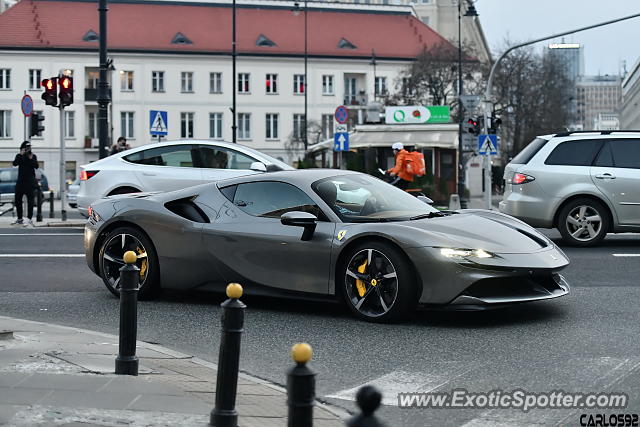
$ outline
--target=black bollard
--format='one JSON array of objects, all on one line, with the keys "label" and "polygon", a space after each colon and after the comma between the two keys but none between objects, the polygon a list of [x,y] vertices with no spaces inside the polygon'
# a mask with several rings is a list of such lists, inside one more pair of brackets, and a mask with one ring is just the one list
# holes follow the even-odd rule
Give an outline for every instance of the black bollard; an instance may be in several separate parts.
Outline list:
[{"label": "black bollard", "polygon": [[235,409],[241,340],[241,335],[243,331],[245,305],[239,300],[243,292],[242,286],[236,283],[230,283],[226,289],[227,299],[222,304],[221,328],[222,332],[221,336],[218,363],[215,406],[210,415],[210,425],[217,427],[236,427],[238,414]]},{"label": "black bollard", "polygon": [[43,195],[42,191],[39,187],[36,191],[37,200],[36,198],[37,203],[36,218],[36,222],[42,222],[43,219],[42,212]]},{"label": "black bollard", "polygon": [[120,287],[120,319],[119,342],[119,353],[115,362],[115,374],[138,376],[138,367],[139,363],[136,353],[137,327],[137,298],[139,282],[139,269],[135,264],[137,260],[137,254],[133,251],[127,251],[124,255],[123,259],[126,265],[121,268],[119,281]]},{"label": "black bollard", "polygon": [[360,388],[356,394],[356,402],[361,411],[361,413],[353,417],[346,422],[346,427],[385,427],[385,424],[380,421],[375,417],[374,413],[380,406],[382,398],[382,394],[377,389],[372,386],[367,385]]},{"label": "black bollard", "polygon": [[50,207],[49,212],[49,218],[53,218],[55,217],[54,212],[54,193],[53,191],[49,191],[49,203]]},{"label": "black bollard", "polygon": [[292,357],[297,365],[290,369],[287,376],[288,427],[311,427],[313,424],[313,408],[315,404],[315,373],[306,365],[312,356],[312,349],[310,345],[305,343],[298,343],[293,346],[291,352]]}]

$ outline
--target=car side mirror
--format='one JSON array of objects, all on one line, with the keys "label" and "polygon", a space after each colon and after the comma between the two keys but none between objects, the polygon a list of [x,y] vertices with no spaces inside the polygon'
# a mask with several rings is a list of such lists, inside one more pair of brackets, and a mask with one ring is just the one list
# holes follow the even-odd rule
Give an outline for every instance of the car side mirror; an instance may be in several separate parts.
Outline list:
[{"label": "car side mirror", "polygon": [[310,240],[313,236],[316,227],[317,221],[317,217],[311,213],[299,211],[293,211],[282,214],[280,218],[283,225],[292,226],[303,227],[304,231],[302,235],[301,240],[306,241]]},{"label": "car side mirror", "polygon": [[420,195],[421,196],[417,196],[417,199],[429,205],[431,205],[434,203],[432,199],[431,199],[426,196]]},{"label": "car side mirror", "polygon": [[249,169],[253,171],[263,172],[267,172],[267,168],[265,164],[261,162],[252,162]]}]

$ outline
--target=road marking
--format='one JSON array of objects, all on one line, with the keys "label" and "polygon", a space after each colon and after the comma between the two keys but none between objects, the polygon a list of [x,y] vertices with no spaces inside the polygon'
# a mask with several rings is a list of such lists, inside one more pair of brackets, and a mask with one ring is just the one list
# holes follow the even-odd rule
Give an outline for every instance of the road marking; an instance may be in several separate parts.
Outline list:
[{"label": "road marking", "polygon": [[67,257],[71,258],[76,257],[85,257],[85,254],[0,254],[0,258],[49,258],[47,257],[56,258],[63,258]]},{"label": "road marking", "polygon": [[615,257],[640,257],[640,254],[636,254],[631,253],[627,254],[611,254]]},{"label": "road marking", "polygon": [[0,233],[0,236],[82,236],[85,234],[81,233]]}]

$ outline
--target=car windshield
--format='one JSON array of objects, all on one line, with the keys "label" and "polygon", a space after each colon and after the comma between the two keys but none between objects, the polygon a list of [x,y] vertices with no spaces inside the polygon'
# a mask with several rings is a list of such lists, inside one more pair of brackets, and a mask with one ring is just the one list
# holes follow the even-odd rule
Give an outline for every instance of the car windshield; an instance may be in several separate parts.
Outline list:
[{"label": "car windshield", "polygon": [[344,222],[372,222],[408,220],[417,217],[427,217],[431,214],[438,214],[438,210],[402,190],[371,176],[363,174],[355,174],[330,177],[314,182],[311,187],[331,208]]}]

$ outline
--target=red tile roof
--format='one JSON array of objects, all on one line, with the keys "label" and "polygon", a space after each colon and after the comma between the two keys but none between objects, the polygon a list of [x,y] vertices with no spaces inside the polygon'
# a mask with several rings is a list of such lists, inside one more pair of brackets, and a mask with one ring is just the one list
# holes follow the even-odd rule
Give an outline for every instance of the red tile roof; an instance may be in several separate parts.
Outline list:
[{"label": "red tile roof", "polygon": [[[232,10],[229,4],[158,2],[118,2],[109,4],[108,21],[108,49],[115,51],[142,51],[227,53],[231,52],[231,34]],[[414,58],[426,47],[448,42],[430,28],[408,13],[376,12],[361,10],[341,11],[334,9],[314,9],[311,4],[308,13],[308,55],[325,56],[371,57],[372,48],[379,58]],[[0,48],[97,49],[98,42],[86,42],[81,39],[91,29],[98,33],[97,1],[22,0],[0,16]],[[294,13],[290,7],[276,8],[244,5],[237,8],[237,53],[246,54],[303,55],[304,51],[304,12]],[[276,43],[276,47],[257,47],[256,42],[261,33]],[[194,43],[173,45],[171,41],[179,31]],[[337,47],[341,38],[348,39],[357,49],[341,49]]]}]

